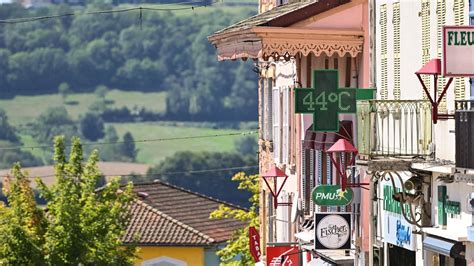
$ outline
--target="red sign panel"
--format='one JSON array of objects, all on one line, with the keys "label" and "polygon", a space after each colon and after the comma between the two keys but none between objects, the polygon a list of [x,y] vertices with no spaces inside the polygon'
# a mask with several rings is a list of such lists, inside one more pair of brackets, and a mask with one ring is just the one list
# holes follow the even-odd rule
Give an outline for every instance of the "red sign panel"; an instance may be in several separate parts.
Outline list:
[{"label": "red sign panel", "polygon": [[260,240],[258,231],[254,228],[256,227],[250,227],[249,230],[249,244],[250,252],[255,261],[256,262],[260,261],[261,252],[260,247]]},{"label": "red sign panel", "polygon": [[270,266],[295,266],[299,265],[299,251],[297,246],[278,246],[274,247],[267,247],[267,265]]}]

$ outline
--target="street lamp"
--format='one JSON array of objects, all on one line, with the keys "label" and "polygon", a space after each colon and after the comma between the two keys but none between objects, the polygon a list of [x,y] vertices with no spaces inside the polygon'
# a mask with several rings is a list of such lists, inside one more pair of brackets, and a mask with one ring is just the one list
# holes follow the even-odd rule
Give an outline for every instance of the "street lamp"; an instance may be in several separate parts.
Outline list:
[{"label": "street lamp", "polygon": [[[341,188],[344,192],[348,184],[347,183],[347,175],[345,169],[345,162],[343,162],[343,158],[342,154],[347,155],[345,156],[353,154],[351,160],[348,166],[352,166],[354,164],[357,153],[358,155],[358,150],[348,141],[345,139],[340,139],[326,151],[330,156],[332,164],[337,170],[342,179],[341,182]],[[335,155],[340,153],[340,156]]]},{"label": "street lamp", "polygon": [[[274,201],[274,208],[276,209],[278,205],[278,197],[288,177],[284,172],[274,165],[270,168],[270,170],[263,174],[262,173],[262,177],[273,197]],[[281,185],[278,190],[278,178],[284,178]],[[270,183],[270,182],[273,182],[273,189]]]}]

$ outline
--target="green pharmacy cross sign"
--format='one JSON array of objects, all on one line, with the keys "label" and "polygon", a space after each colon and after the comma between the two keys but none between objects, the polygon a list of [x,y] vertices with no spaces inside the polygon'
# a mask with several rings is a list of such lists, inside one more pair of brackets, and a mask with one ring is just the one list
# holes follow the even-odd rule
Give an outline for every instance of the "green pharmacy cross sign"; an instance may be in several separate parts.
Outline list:
[{"label": "green pharmacy cross sign", "polygon": [[373,90],[348,88],[339,88],[339,79],[337,70],[314,70],[312,76],[312,88],[299,88],[295,89],[295,113],[308,113],[313,114],[313,131],[335,132],[339,130],[339,122],[338,115],[341,113],[356,113],[356,99],[373,99]]}]

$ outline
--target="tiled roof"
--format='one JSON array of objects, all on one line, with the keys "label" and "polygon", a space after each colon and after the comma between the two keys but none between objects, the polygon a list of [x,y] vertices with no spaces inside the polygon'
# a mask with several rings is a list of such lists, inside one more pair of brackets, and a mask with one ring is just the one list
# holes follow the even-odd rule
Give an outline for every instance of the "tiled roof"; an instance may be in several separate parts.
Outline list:
[{"label": "tiled roof", "polygon": [[169,245],[173,244],[180,245],[207,245],[226,241],[231,238],[233,231],[246,226],[242,222],[231,219],[213,220],[209,219],[210,213],[217,208],[221,203],[235,209],[243,209],[240,207],[224,202],[159,181],[151,183],[139,184],[134,184],[134,193],[148,196],[142,198],[139,202],[131,207],[132,215],[131,222],[126,236],[124,240],[128,242],[132,241],[135,233],[142,233],[139,243],[161,245]]},{"label": "tiled roof", "polygon": [[138,245],[177,245],[192,246],[209,245],[213,243],[213,239],[199,232],[193,228],[182,223],[155,209],[139,200],[135,200],[130,207],[130,219],[126,234],[121,240],[125,243],[134,243]]},{"label": "tiled roof", "polygon": [[298,22],[315,15],[326,11],[343,4],[350,2],[350,0],[310,0],[306,1],[284,4],[260,14],[251,17],[236,23],[228,27],[218,31],[211,35],[210,37],[220,35],[224,33],[228,33],[237,32],[259,26],[287,27],[294,23]]}]

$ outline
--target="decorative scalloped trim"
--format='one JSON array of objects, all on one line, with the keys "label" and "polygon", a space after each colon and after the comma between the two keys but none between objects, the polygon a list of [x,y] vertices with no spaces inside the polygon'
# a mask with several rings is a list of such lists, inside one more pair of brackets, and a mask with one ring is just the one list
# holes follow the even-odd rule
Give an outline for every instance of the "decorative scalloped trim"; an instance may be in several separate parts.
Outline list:
[{"label": "decorative scalloped trim", "polygon": [[342,57],[348,54],[352,57],[356,57],[363,49],[363,41],[347,41],[343,42],[337,41],[318,41],[296,42],[287,42],[275,42],[269,43],[267,42],[263,43],[263,53],[264,57],[276,55],[283,56],[294,56],[301,52],[303,56],[308,56],[311,52],[316,56],[321,56],[324,52],[327,56],[331,56],[335,53]]}]

